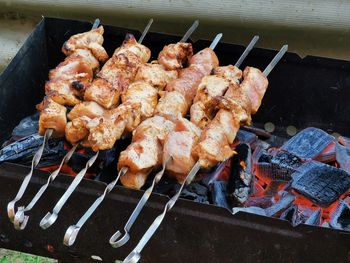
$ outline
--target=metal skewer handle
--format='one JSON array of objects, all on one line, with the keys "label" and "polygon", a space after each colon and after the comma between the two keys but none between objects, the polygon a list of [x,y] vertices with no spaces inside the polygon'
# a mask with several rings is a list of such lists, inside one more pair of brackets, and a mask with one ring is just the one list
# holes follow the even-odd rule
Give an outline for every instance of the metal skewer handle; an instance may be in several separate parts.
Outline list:
[{"label": "metal skewer handle", "polygon": [[197,28],[199,25],[199,21],[197,20],[195,20],[191,27],[188,30],[184,35],[180,41],[178,42],[186,42],[192,34]]},{"label": "metal skewer handle", "polygon": [[223,35],[224,34],[220,33],[218,34],[217,34],[209,47],[210,48],[214,50],[217,45],[221,39]]},{"label": "metal skewer handle", "polygon": [[60,211],[66,202],[79,184],[81,182],[87,171],[94,163],[96,160],[98,156],[99,152],[98,151],[95,155],[90,158],[86,164],[85,168],[83,169],[77,174],[72,182],[64,194],[57,203],[54,208],[51,214],[49,211],[40,222],[40,227],[44,229],[50,228],[49,227],[53,224],[54,224],[58,217],[58,215]]},{"label": "metal skewer handle", "polygon": [[71,149],[63,158],[58,168],[53,172],[51,174],[48,178],[46,183],[41,187],[37,193],[26,207],[23,206],[19,207],[14,219],[14,225],[15,229],[19,230],[23,230],[26,226],[29,219],[29,216],[24,213],[27,212],[31,210],[46,190],[51,182],[55,180],[58,175],[64,164],[68,163],[76,149],[78,145],[78,144],[71,148]]},{"label": "metal skewer handle", "polygon": [[66,231],[63,242],[63,244],[67,246],[71,246],[74,244],[79,232],[81,228],[94,212],[102,202],[107,194],[111,191],[112,191],[118,181],[120,177],[121,176],[125,175],[128,170],[128,168],[122,168],[118,174],[117,178],[114,181],[107,185],[102,195],[98,198],[95,201],[75,225],[71,225]]},{"label": "metal skewer handle", "polygon": [[14,222],[14,220],[16,212],[16,204],[23,196],[28,186],[34,171],[34,169],[39,163],[43,153],[45,147],[48,140],[51,136],[53,132],[53,129],[46,129],[44,137],[43,142],[41,146],[35,154],[32,160],[30,172],[26,175],[15,198],[10,202],[9,202],[7,206],[7,210],[8,216],[11,222]]},{"label": "metal skewer handle", "polygon": [[159,215],[153,222],[141,239],[137,245],[131,253],[124,259],[123,263],[134,263],[138,262],[141,257],[141,252],[144,247],[148,242],[161,224],[166,215],[167,212],[172,209],[173,205],[174,206],[178,199],[185,185],[186,184],[191,181],[199,170],[200,166],[199,162],[197,162],[193,167],[182,184],[179,190],[176,195],[173,196],[166,204],[162,214]]},{"label": "metal skewer handle", "polygon": [[124,233],[123,237],[121,231],[118,230],[110,239],[109,243],[113,246],[111,247],[117,248],[122,246],[128,242],[130,238],[129,232],[132,226],[136,220],[152,193],[154,187],[161,179],[165,171],[167,165],[172,158],[170,156],[163,164],[162,170],[157,173],[154,178],[151,185],[144,193],[130,217],[124,227]]}]

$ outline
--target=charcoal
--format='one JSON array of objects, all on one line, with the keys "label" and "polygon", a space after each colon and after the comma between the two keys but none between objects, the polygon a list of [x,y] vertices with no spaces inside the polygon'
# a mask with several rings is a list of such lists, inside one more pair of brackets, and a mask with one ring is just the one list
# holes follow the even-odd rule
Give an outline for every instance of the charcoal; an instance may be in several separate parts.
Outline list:
[{"label": "charcoal", "polygon": [[[186,199],[201,203],[209,203],[208,200],[208,189],[204,186],[198,183],[191,183],[185,187],[181,193],[180,197]],[[178,183],[176,186],[176,193],[179,189],[180,185]]]},{"label": "charcoal", "polygon": [[322,130],[317,128],[310,127],[301,131],[296,135],[286,142],[282,147],[282,149],[297,156],[302,159],[306,160],[315,158],[321,154],[324,149],[334,141],[334,137],[328,134]]},{"label": "charcoal", "polygon": [[318,156],[314,158],[314,160],[325,163],[328,163],[336,160],[336,151],[335,147],[336,143],[334,142],[333,142],[325,148]]},{"label": "charcoal", "polygon": [[12,133],[12,137],[16,140],[37,133],[38,129],[39,117],[39,113],[36,113],[23,119],[20,122],[13,130]]},{"label": "charcoal", "polygon": [[329,223],[331,227],[337,229],[350,231],[350,207],[348,204],[341,200],[338,205],[336,209],[333,213],[332,215]]},{"label": "charcoal", "polygon": [[305,222],[305,224],[310,225],[314,225],[319,226],[321,223],[321,209],[316,209],[318,210],[315,210]]},{"label": "charcoal", "polygon": [[236,139],[238,139],[239,143],[245,143],[250,145],[254,143],[258,140],[257,136],[253,133],[248,131],[242,130],[241,129],[237,132]]},{"label": "charcoal", "polygon": [[327,207],[336,200],[344,193],[349,189],[350,185],[350,175],[345,171],[332,166],[321,163],[314,161],[308,162],[302,165],[292,176],[293,177],[292,188],[300,193],[306,197],[314,203],[322,207]]},{"label": "charcoal", "polygon": [[227,201],[227,183],[223,181],[214,181],[209,185],[209,189],[210,189],[212,203],[217,206],[223,207],[229,209],[230,209],[229,205]]},{"label": "charcoal", "polygon": [[[238,154],[233,157],[231,163],[231,173],[229,178],[227,187],[228,193],[233,202],[237,204],[244,204],[247,200],[249,196],[253,191],[253,181],[254,177],[252,174],[252,164],[251,149],[248,144],[239,144],[235,149]],[[242,167],[241,162],[244,162],[245,167]]]},{"label": "charcoal", "polygon": [[265,209],[266,215],[271,216],[272,216],[276,215],[284,210],[289,207],[290,204],[295,200],[295,196],[289,193],[286,193],[282,195],[282,196],[276,203],[269,207]]},{"label": "charcoal", "polygon": [[[33,157],[43,143],[43,136],[36,133],[32,135],[25,137],[6,146],[0,150],[0,163],[6,161],[20,163],[24,165],[30,165]],[[66,154],[66,150],[64,148],[64,141],[65,140],[61,139],[52,138],[48,140],[48,143],[44,149],[41,161],[38,167],[45,166],[49,165],[58,164],[62,158]]]},{"label": "charcoal", "polygon": [[211,183],[212,182],[220,179],[220,175],[221,175],[223,171],[230,161],[231,160],[227,160],[223,162],[222,162],[218,165],[215,168],[215,169],[206,175],[201,179],[201,183],[207,186],[208,187]]},{"label": "charcoal", "polygon": [[338,142],[340,143],[347,148],[350,149],[350,138],[343,136],[339,136],[338,138]]},{"label": "charcoal", "polygon": [[336,151],[336,160],[341,168],[347,172],[350,173],[350,148],[348,148],[339,144],[340,143],[336,143],[336,147],[335,145]]},{"label": "charcoal", "polygon": [[270,196],[263,196],[261,197],[251,197],[245,202],[245,206],[248,207],[254,206],[256,207],[265,208],[269,207],[273,205],[272,199],[274,198]]},{"label": "charcoal", "polygon": [[178,183],[175,179],[171,177],[163,176],[161,180],[156,184],[154,188],[154,192],[157,193],[170,196],[174,194],[176,185],[177,185],[177,188],[179,188],[179,184]]},{"label": "charcoal", "polygon": [[241,129],[255,134],[260,137],[267,139],[271,137],[271,134],[268,132],[262,129],[252,126],[242,126]]},{"label": "charcoal", "polygon": [[273,180],[280,180],[289,181],[292,179],[291,176],[302,163],[301,159],[295,155],[291,153],[283,151],[276,151],[271,154],[265,152],[261,154],[256,165],[257,173],[262,176],[266,177]]},{"label": "charcoal", "polygon": [[299,210],[297,205],[292,205],[281,214],[280,219],[283,219],[288,221],[294,226],[296,226],[303,222],[303,218],[302,215]]},{"label": "charcoal", "polygon": [[252,206],[250,207],[242,207],[244,208],[239,207],[235,207],[232,209],[232,213],[235,214],[239,212],[243,212],[255,214],[260,215],[266,216],[266,214],[265,210],[259,207],[256,207]]}]

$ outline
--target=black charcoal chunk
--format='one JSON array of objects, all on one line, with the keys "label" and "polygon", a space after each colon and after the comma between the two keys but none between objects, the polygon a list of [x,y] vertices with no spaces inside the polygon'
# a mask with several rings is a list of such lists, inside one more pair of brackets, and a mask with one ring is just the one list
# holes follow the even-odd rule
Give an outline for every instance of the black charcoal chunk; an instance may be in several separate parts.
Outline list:
[{"label": "black charcoal chunk", "polygon": [[296,226],[302,223],[303,219],[301,215],[302,215],[299,211],[297,205],[292,205],[281,214],[280,219],[283,219],[288,221],[294,226]]},{"label": "black charcoal chunk", "polygon": [[21,120],[19,124],[14,128],[12,132],[12,136],[15,140],[37,133],[38,129],[39,117],[39,113],[34,113],[36,114],[27,117]]},{"label": "black charcoal chunk", "polygon": [[[208,204],[208,189],[204,186],[198,183],[194,182],[186,186],[185,187],[181,193],[180,197],[186,199],[201,203],[205,203]],[[176,186],[176,193],[179,189],[180,185],[178,183]]]},{"label": "black charcoal chunk", "polygon": [[213,181],[209,186],[210,191],[211,195],[211,199],[214,205],[229,209],[230,211],[230,208],[227,201],[227,183],[223,181]]},{"label": "black charcoal chunk", "polygon": [[348,148],[337,143],[335,147],[336,147],[336,160],[341,168],[347,172],[350,173],[350,148]]},{"label": "black charcoal chunk", "polygon": [[338,205],[336,209],[333,213],[329,222],[331,227],[337,229],[343,230],[350,231],[350,207],[348,204],[341,200]]},{"label": "black charcoal chunk", "polygon": [[344,193],[349,189],[350,185],[350,175],[345,171],[332,166],[321,163],[314,161],[308,162],[302,165],[292,176],[293,177],[292,188],[300,193],[306,197],[314,203],[322,207],[327,207],[336,200]]},{"label": "black charcoal chunk", "polygon": [[321,209],[317,209],[319,210],[315,210],[305,222],[305,224],[310,225],[314,225],[319,226],[321,223]]},{"label": "black charcoal chunk", "polygon": [[302,163],[301,159],[295,155],[291,153],[283,151],[278,151],[268,155],[267,151],[260,156],[256,167],[258,174],[273,180],[277,180],[290,181],[292,173],[294,173],[298,167],[300,167]]},{"label": "black charcoal chunk", "polygon": [[288,208],[291,203],[295,200],[295,196],[289,193],[284,193],[286,194],[283,194],[280,200],[279,200],[273,205],[272,206],[265,209],[266,215],[271,216],[273,216],[281,212],[287,208]]},{"label": "black charcoal chunk", "polygon": [[[235,149],[238,154],[233,157],[231,163],[231,171],[228,183],[227,189],[230,197],[234,203],[239,205],[245,203],[253,191],[253,181],[254,177],[252,174],[252,164],[251,149],[248,144],[239,144]],[[242,162],[243,162],[245,167],[242,167]]]},{"label": "black charcoal chunk", "polygon": [[[34,155],[38,150],[41,146],[43,142],[43,136],[36,133],[32,135],[22,138],[6,146],[0,150],[0,163],[5,161],[12,162],[20,163],[24,165],[30,165],[31,162]],[[39,166],[45,166],[59,163],[62,157],[65,155],[66,151],[64,148],[64,141],[65,140],[61,139],[52,138],[48,140],[48,143],[44,149],[42,157]]]},{"label": "black charcoal chunk", "polygon": [[245,143],[250,145],[254,143],[258,140],[258,138],[254,133],[243,130],[240,129],[237,133],[236,138],[241,143]]},{"label": "black charcoal chunk", "polygon": [[315,158],[329,145],[335,140],[334,137],[328,134],[322,130],[317,128],[310,127],[303,130],[286,142],[282,147],[282,149],[291,153],[297,156],[302,159],[311,159]]}]

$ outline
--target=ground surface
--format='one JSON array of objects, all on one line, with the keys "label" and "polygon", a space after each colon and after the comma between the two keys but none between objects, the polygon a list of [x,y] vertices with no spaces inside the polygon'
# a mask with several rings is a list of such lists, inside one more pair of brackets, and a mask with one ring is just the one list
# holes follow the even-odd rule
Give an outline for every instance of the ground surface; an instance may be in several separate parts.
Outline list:
[{"label": "ground surface", "polygon": [[54,260],[37,256],[35,256],[23,253],[12,251],[10,250],[0,249],[0,263],[54,263],[58,261]]}]

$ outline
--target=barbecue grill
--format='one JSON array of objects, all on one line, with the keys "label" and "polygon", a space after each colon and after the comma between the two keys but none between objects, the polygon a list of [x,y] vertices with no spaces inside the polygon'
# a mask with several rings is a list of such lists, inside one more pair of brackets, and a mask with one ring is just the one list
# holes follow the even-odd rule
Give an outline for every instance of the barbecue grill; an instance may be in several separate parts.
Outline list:
[{"label": "barbecue grill", "polygon": [[[224,208],[181,199],[169,214],[143,252],[142,262],[200,262],[220,262],[251,261],[263,262],[280,261],[285,262],[330,261],[343,262],[350,261],[350,251],[346,243],[350,240],[349,232],[316,226],[300,225],[293,227],[288,221],[242,212],[233,215]],[[120,248],[114,250],[107,241],[117,228],[122,228],[141,196],[143,191],[131,190],[118,185],[107,197],[105,201],[82,229],[74,246],[68,248],[62,245],[62,239],[68,226],[76,222],[91,204],[104,190],[106,182],[113,180],[117,172],[100,181],[84,179],[61,212],[61,216],[50,229],[43,230],[38,226],[41,219],[57,201],[74,178],[67,175],[59,176],[49,187],[47,192],[30,213],[31,217],[25,230],[17,232],[7,217],[6,206],[12,200],[29,168],[20,164],[4,163],[0,165],[0,247],[22,251],[59,259],[65,262],[80,262],[93,261],[100,258],[107,262],[125,258],[133,248],[156,216],[161,213],[169,197],[158,194],[153,194],[132,230],[130,243]],[[262,128],[266,122],[273,123],[276,128],[274,134],[283,137],[289,137],[286,128],[291,125],[299,129],[311,126],[320,128],[330,133],[350,134],[350,106],[346,99],[350,94],[350,62],[326,58],[308,56],[304,58],[292,53],[287,53],[269,77],[270,85],[260,110],[254,117],[254,126]],[[50,68],[54,68],[63,58],[60,49],[64,41],[71,35],[88,30],[91,25],[86,22],[49,18],[44,18],[36,27],[21,49],[11,63],[0,77],[0,92],[3,102],[0,106],[1,130],[0,143],[8,138],[16,124],[23,118],[34,113],[35,106],[43,96],[43,86]],[[126,33],[132,33],[137,37],[141,35],[139,31],[123,28],[105,26],[104,45],[110,54],[117,43],[122,42]],[[243,45],[220,43],[215,50],[222,65],[226,65],[238,59],[244,49]],[[145,45],[151,48],[153,54],[158,54],[164,45],[178,41],[181,37],[172,35],[150,32],[144,41]],[[255,48],[243,64],[263,68],[268,64],[277,52],[272,50]],[[48,173],[44,171],[35,170],[34,176],[21,202],[28,203],[40,187],[45,183]],[[200,40],[193,43],[196,51],[208,46],[210,41]]]}]

